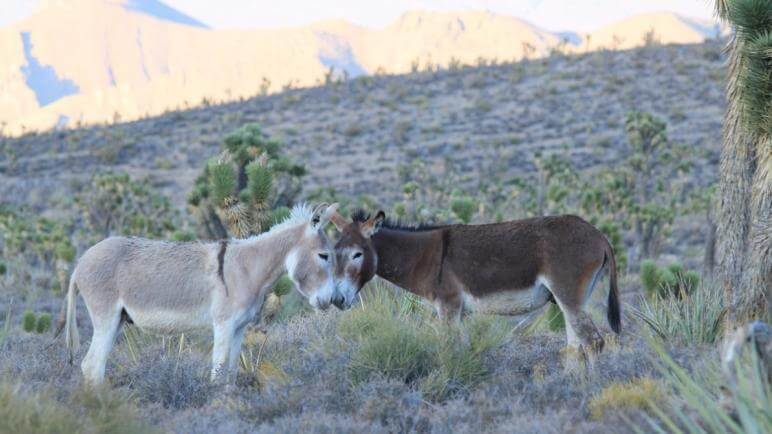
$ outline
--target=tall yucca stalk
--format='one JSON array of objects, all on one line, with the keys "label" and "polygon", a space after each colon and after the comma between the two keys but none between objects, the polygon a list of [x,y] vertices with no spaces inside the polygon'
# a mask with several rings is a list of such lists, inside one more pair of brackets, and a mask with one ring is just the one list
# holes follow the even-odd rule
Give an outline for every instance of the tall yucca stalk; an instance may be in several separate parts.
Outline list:
[{"label": "tall yucca stalk", "polygon": [[772,36],[772,0],[716,0],[716,13],[723,20],[732,25],[734,32],[728,47],[729,59],[727,89],[727,110],[725,115],[718,196],[720,201],[717,221],[718,281],[723,287],[725,299],[730,310],[730,322],[740,322],[769,308],[770,297],[765,293],[772,283],[772,155]]}]

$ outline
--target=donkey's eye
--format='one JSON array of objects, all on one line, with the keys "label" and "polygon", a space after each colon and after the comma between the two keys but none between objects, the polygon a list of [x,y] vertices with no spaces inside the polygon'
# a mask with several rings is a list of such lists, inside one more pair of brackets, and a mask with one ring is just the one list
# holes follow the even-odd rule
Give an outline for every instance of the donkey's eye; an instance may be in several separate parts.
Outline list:
[{"label": "donkey's eye", "polygon": [[352,258],[355,259],[359,258],[363,255],[362,254],[361,252],[358,252],[354,253],[354,254]]},{"label": "donkey's eye", "polygon": [[318,255],[323,261],[327,261],[329,256],[328,254],[324,253],[319,253]]}]

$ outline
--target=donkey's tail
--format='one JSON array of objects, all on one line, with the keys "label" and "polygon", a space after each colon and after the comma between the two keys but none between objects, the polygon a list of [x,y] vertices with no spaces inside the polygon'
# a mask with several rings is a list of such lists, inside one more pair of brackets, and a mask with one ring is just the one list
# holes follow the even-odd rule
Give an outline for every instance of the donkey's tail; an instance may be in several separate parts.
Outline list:
[{"label": "donkey's tail", "polygon": [[619,292],[617,282],[617,269],[615,255],[612,246],[607,242],[606,259],[608,260],[609,266],[609,289],[607,313],[607,318],[610,326],[613,331],[618,334],[621,329],[621,311],[619,299]]},{"label": "donkey's tail", "polygon": [[77,302],[76,269],[70,279],[69,287],[66,298],[66,318],[64,327],[65,329],[65,342],[66,346],[69,350],[69,361],[71,363],[80,346],[80,340],[77,325]]}]

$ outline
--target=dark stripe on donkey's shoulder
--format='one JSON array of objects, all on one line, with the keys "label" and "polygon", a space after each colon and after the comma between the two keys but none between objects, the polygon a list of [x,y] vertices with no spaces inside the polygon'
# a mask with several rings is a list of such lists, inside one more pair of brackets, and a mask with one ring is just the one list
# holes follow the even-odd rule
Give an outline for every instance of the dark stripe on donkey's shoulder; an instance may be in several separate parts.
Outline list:
[{"label": "dark stripe on donkey's shoulder", "polygon": [[224,240],[220,242],[220,246],[218,254],[218,275],[222,282],[225,288],[226,296],[228,296],[228,289],[224,279],[224,257],[226,252],[227,246],[227,241]]}]

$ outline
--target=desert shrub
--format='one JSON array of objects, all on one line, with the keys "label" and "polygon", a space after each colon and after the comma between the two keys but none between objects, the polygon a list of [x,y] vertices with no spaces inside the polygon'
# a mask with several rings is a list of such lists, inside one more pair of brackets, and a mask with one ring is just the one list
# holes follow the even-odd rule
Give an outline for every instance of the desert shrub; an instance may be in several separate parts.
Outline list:
[{"label": "desert shrub", "polygon": [[176,409],[201,406],[208,401],[215,389],[209,377],[209,361],[201,357],[197,357],[197,352],[192,351],[183,335],[176,339],[156,336],[142,332],[133,327],[126,327],[124,336],[125,340],[119,351],[127,351],[127,358],[125,354],[122,361],[117,362],[117,374],[113,383],[118,386],[128,386],[138,401],[142,403],[155,403],[167,408]]},{"label": "desert shrub", "polygon": [[294,284],[287,275],[284,275],[274,284],[273,291],[277,296],[281,297],[287,294],[293,290]]},{"label": "desert shrub", "polygon": [[50,330],[52,321],[51,319],[51,315],[47,313],[42,313],[37,319],[35,327],[35,331],[40,334],[46,333]]},{"label": "desert shrub", "polygon": [[659,270],[655,262],[649,258],[641,262],[640,269],[640,278],[645,294],[652,294],[657,289],[659,281]]},{"label": "desert shrub", "polygon": [[113,235],[129,235],[156,238],[168,238],[174,233],[180,221],[180,217],[167,197],[157,192],[147,179],[137,180],[133,179],[126,173],[103,172],[96,174],[89,185],[75,198],[75,202],[82,214],[84,226],[90,236],[100,239]]},{"label": "desert shrub", "polygon": [[689,345],[715,342],[720,336],[726,311],[724,304],[722,293],[714,284],[700,284],[693,290],[678,297],[656,293],[651,298],[642,298],[639,307],[631,307],[633,315],[650,330],[662,339],[673,340]]},{"label": "desert shrub", "polygon": [[84,427],[76,432],[90,432],[110,434],[130,434],[151,433],[158,432],[141,419],[139,413],[133,404],[129,395],[123,391],[104,388],[93,389],[89,388],[75,390],[69,400],[77,402],[84,407],[87,420],[83,422]]},{"label": "desert shrub", "polygon": [[75,413],[66,407],[46,396],[40,395],[34,395],[22,396],[17,388],[4,383],[0,388],[0,432],[11,433],[38,433],[42,434],[51,433],[69,434],[80,431],[81,426]]},{"label": "desert shrub", "polygon": [[287,382],[288,378],[282,369],[272,362],[266,359],[263,349],[267,341],[267,335],[254,344],[246,342],[240,355],[239,362],[239,367],[241,375],[238,383],[248,385],[249,387],[262,388],[267,385],[272,384],[282,384]]},{"label": "desert shrub", "polygon": [[352,356],[349,366],[349,370],[352,380],[356,383],[364,381],[374,374],[379,374],[409,383],[427,375],[435,366],[434,354],[437,350],[433,349],[437,344],[429,334],[416,329],[410,324],[400,321],[382,321],[376,328],[370,328],[368,334],[362,336],[359,346]]},{"label": "desert shrub", "polygon": [[641,262],[640,273],[641,282],[645,293],[650,296],[657,294],[664,297],[670,296],[681,297],[685,294],[691,293],[700,283],[700,277],[698,273],[692,270],[686,270],[680,263],[672,263],[665,267],[660,268],[651,260],[645,260]]},{"label": "desert shrub", "polygon": [[461,393],[465,393],[487,377],[488,371],[485,361],[488,354],[502,343],[509,330],[502,318],[474,316],[465,319],[459,327],[438,324],[431,317],[428,310],[410,295],[392,293],[392,289],[378,283],[363,303],[363,308],[350,310],[341,319],[338,325],[338,332],[345,340],[353,341],[349,372],[355,384],[379,376],[411,384],[416,384],[429,400],[441,401]]},{"label": "desert shrub", "polygon": [[377,286],[376,290],[369,293],[363,308],[348,311],[338,324],[338,330],[342,337],[356,341],[358,344],[353,352],[349,366],[350,375],[355,383],[361,382],[376,374],[408,383],[426,375],[434,366],[435,340],[426,330],[416,326],[418,321],[414,314],[402,312],[398,295],[387,293],[388,289]]},{"label": "desert shrub", "polygon": [[440,339],[440,346],[436,349],[437,368],[430,373],[420,384],[420,388],[427,397],[434,401],[441,401],[452,397],[460,393],[467,393],[475,386],[482,382],[488,376],[489,372],[484,359],[488,353],[500,345],[508,333],[508,329],[500,318],[484,316],[474,316],[463,322],[461,330],[452,330],[449,336],[444,339]]},{"label": "desert shrub", "polygon": [[30,333],[34,331],[36,326],[36,317],[35,313],[31,310],[27,310],[23,313],[22,322],[22,329],[26,332],[30,332]]},{"label": "desert shrub", "polygon": [[281,304],[280,309],[276,316],[276,321],[282,322],[290,319],[296,316],[311,312],[310,306],[305,298],[295,291],[290,291],[289,293],[281,297]]},{"label": "desert shrub", "polygon": [[452,211],[456,217],[466,224],[470,222],[475,211],[476,211],[477,205],[472,198],[467,196],[459,197],[452,200],[450,206]]},{"label": "desert shrub", "polygon": [[590,400],[588,407],[592,418],[597,420],[602,418],[610,412],[614,413],[622,409],[648,409],[652,402],[660,401],[666,394],[662,385],[659,381],[649,378],[640,378],[622,383],[613,383],[606,387],[597,395]]},{"label": "desert shrub", "polygon": [[42,334],[49,331],[52,323],[51,315],[47,313],[42,313],[38,316],[34,311],[28,309],[24,311],[22,318],[22,328],[25,332]]},{"label": "desert shrub", "polygon": [[47,394],[42,393],[28,394],[22,393],[19,387],[2,384],[0,388],[0,432],[9,433],[60,433],[65,434],[79,432],[96,433],[135,434],[156,432],[140,419],[137,411],[126,394],[105,388],[77,390],[69,396],[70,405],[63,405]]},{"label": "desert shrub", "polygon": [[648,431],[688,433],[763,433],[772,432],[772,418],[770,414],[772,390],[766,369],[755,351],[749,351],[746,357],[738,359],[734,367],[737,371],[737,384],[723,389],[718,386],[723,382],[716,363],[702,368],[700,373],[696,375],[677,363],[660,344],[654,342],[653,346],[658,357],[655,366],[662,376],[665,384],[674,392],[671,397],[651,401],[648,406],[655,417],[645,417],[645,422],[638,427],[638,431]]}]

